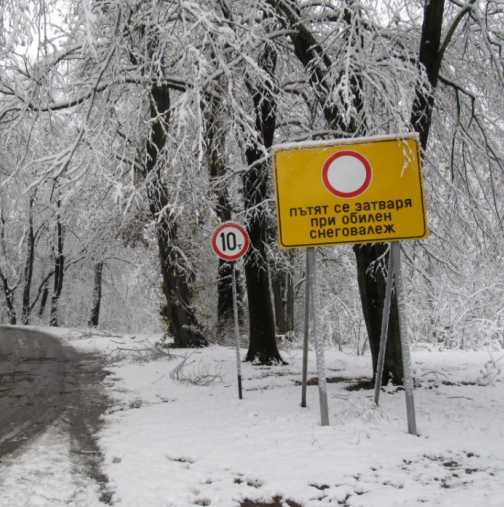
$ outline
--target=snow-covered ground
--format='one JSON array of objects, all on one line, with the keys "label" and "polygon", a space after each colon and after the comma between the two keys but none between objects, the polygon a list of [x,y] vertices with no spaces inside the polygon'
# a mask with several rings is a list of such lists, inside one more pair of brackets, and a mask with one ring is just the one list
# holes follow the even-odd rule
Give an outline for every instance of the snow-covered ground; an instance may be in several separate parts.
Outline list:
[{"label": "snow-covered ground", "polygon": [[[237,398],[235,350],[218,346],[200,350],[173,350],[169,356],[153,355],[155,337],[91,335],[83,332],[62,330],[61,334],[78,348],[102,351],[110,361],[106,389],[115,402],[108,414],[99,440],[105,455],[104,469],[115,505],[127,507],[185,507],[193,506],[238,507],[245,498],[270,502],[275,496],[306,507],[339,505],[357,507],[471,506],[504,507],[504,352],[413,351],[414,371],[418,385],[415,395],[419,437],[407,434],[404,392],[391,389],[382,394],[381,408],[374,408],[371,390],[348,391],[346,387],[355,379],[369,375],[370,358],[326,350],[327,375],[337,381],[328,384],[330,427],[320,427],[317,386],[308,387],[308,408],[300,408],[301,351],[292,348],[281,352],[288,366],[262,367],[243,363],[244,400]],[[0,472],[0,506],[65,505],[87,506],[100,505],[97,487],[72,470],[72,457],[65,449],[65,439],[54,427],[30,445],[25,454],[4,465]],[[316,376],[314,354],[310,356],[310,376]]]}]

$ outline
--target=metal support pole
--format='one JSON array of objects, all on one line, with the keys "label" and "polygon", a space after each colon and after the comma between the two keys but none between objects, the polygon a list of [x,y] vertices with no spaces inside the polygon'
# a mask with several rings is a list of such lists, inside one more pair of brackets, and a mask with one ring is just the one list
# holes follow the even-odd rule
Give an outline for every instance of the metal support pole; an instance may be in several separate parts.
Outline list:
[{"label": "metal support pole", "polygon": [[311,274],[310,255],[311,248],[306,249],[305,287],[305,294],[304,317],[304,330],[303,347],[302,370],[302,384],[301,407],[307,407],[307,378],[308,370],[309,336],[310,314],[310,300],[312,287],[311,286]]},{"label": "metal support pole", "polygon": [[242,393],[242,383],[241,368],[240,345],[240,333],[239,329],[238,308],[237,296],[236,279],[236,264],[234,261],[232,264],[232,289],[233,303],[234,325],[235,335],[236,355],[237,373],[238,391],[238,395],[240,400],[243,398]]},{"label": "metal support pole", "polygon": [[398,302],[398,313],[400,329],[401,343],[401,353],[403,364],[404,387],[405,393],[408,427],[408,434],[417,435],[416,421],[413,388],[414,388],[411,370],[411,363],[409,345],[407,337],[406,314],[404,301],[402,291],[401,268],[400,263],[400,243],[392,243],[391,250],[391,254],[393,257],[393,262],[395,281],[396,294]]},{"label": "metal support pole", "polygon": [[311,280],[310,287],[312,296],[311,301],[312,333],[314,338],[318,380],[319,401],[320,405],[321,425],[324,426],[329,426],[326,373],[323,344],[317,332],[317,313],[315,310],[315,303],[316,271],[316,249],[312,248],[308,248],[307,256],[311,266],[310,272],[311,274]]},{"label": "metal support pole", "polygon": [[390,247],[388,257],[386,281],[385,296],[382,314],[381,329],[379,347],[379,351],[375,375],[374,396],[375,405],[378,406],[381,389],[388,338],[388,329],[389,325],[393,282],[393,258]]}]

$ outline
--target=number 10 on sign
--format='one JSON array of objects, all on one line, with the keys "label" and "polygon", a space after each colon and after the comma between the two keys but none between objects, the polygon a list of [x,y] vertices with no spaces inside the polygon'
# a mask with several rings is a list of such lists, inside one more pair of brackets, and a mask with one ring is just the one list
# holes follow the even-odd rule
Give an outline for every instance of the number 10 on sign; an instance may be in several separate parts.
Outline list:
[{"label": "number 10 on sign", "polygon": [[213,232],[211,242],[212,248],[217,257],[225,261],[235,261],[241,258],[248,250],[250,242],[248,234],[245,228],[240,224],[233,222],[225,222],[216,228]]}]

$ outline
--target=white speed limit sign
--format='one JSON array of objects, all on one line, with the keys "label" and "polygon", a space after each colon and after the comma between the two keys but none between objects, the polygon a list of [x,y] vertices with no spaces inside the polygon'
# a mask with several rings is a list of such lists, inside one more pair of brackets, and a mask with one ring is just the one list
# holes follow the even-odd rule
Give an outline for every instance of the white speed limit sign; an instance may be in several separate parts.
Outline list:
[{"label": "white speed limit sign", "polygon": [[245,228],[240,224],[233,222],[225,222],[217,227],[212,233],[211,242],[212,249],[217,257],[226,261],[235,261],[241,258],[246,253],[250,246],[250,242],[248,234]]}]

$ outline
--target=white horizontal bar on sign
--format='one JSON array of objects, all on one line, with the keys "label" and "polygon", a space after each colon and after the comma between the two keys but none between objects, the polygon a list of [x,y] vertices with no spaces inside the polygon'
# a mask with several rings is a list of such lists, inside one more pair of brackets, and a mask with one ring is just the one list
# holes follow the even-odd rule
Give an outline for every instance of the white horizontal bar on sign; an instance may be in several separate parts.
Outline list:
[{"label": "white horizontal bar on sign", "polygon": [[292,142],[276,144],[271,147],[273,152],[277,151],[295,149],[301,149],[313,147],[338,146],[343,145],[364,143],[369,142],[373,142],[397,140],[400,141],[408,139],[415,139],[419,140],[419,137],[417,133],[412,132],[412,133],[399,134],[381,135],[362,137],[348,138],[337,138],[329,140]]}]

